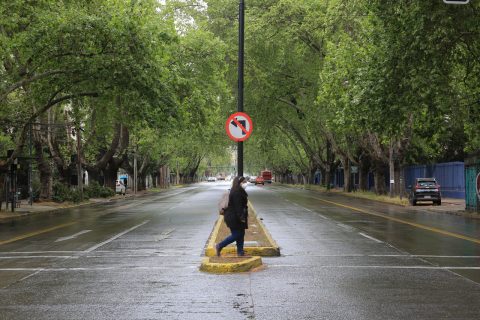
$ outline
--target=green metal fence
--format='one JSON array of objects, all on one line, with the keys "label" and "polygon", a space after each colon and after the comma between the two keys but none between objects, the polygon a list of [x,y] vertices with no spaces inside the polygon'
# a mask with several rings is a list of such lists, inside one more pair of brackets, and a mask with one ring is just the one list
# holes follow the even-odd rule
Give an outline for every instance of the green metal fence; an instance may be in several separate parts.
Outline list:
[{"label": "green metal fence", "polygon": [[465,164],[465,180],[466,184],[465,193],[466,205],[466,209],[469,210],[480,212],[480,197],[479,193],[480,187],[480,154],[475,154],[466,159]]}]

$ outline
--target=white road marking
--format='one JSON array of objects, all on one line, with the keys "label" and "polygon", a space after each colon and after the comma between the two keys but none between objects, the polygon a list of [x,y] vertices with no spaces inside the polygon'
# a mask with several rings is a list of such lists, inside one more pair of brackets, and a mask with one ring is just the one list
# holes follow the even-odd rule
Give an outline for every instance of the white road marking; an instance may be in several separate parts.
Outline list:
[{"label": "white road marking", "polygon": [[17,282],[21,282],[29,278],[34,276],[43,270],[44,269],[39,269],[41,270],[38,270],[35,272],[25,277],[24,277]]},{"label": "white road marking", "polygon": [[69,258],[72,256],[0,256],[0,259],[33,259],[40,258],[38,259],[51,258]]},{"label": "white road marking", "polygon": [[36,254],[55,253],[70,253],[83,252],[81,251],[13,251],[11,252],[7,251],[3,251],[5,252],[0,252],[0,254]]},{"label": "white road marking", "polygon": [[[317,268],[341,269],[343,268],[348,269],[346,268],[357,269],[409,269],[416,270],[414,269],[421,270],[480,270],[480,267],[464,267],[448,266],[444,267],[434,266],[362,266],[346,265],[341,266],[314,266]],[[287,265],[289,264],[281,265],[282,264],[276,265],[272,264],[268,264],[268,267],[284,267],[307,268],[312,268],[312,266],[294,265]]]},{"label": "white road marking", "polygon": [[149,222],[151,220],[146,220],[140,224],[126,230],[116,235],[105,241],[95,245],[83,251],[86,252],[90,252],[107,244],[124,235],[145,224]]},{"label": "white road marking", "polygon": [[170,235],[175,229],[168,229],[164,231],[159,235],[155,235],[154,238],[155,241],[159,241],[167,239]]},{"label": "white road marking", "polygon": [[383,241],[379,240],[364,233],[358,233],[362,236],[369,239],[374,241],[378,243],[383,243]]},{"label": "white road marking", "polygon": [[[0,268],[0,272],[22,271],[41,272],[84,271],[95,271],[118,270],[161,270],[170,269],[193,268],[198,268],[197,264],[186,265],[182,264],[183,265],[155,266],[123,266],[101,267],[93,267],[57,268]],[[434,266],[370,266],[341,265],[339,266],[315,266],[315,268],[334,269],[378,269],[421,270],[480,270],[480,267],[468,267],[448,266],[444,267]],[[311,268],[313,267],[308,265],[278,264],[268,264],[268,267],[275,267],[279,268],[283,267],[302,268]]]},{"label": "white road marking", "polygon": [[59,242],[67,240],[75,239],[77,237],[81,235],[93,231],[91,230],[83,230],[79,232],[70,236],[58,238],[55,242]]},{"label": "white road marking", "polygon": [[[470,259],[468,258],[476,259],[480,258],[480,256],[453,256],[431,255],[420,255],[398,254],[372,254],[368,255],[364,254],[344,254],[334,255],[336,254],[328,255],[308,254],[309,257],[375,257],[386,258],[390,257],[411,258],[442,258],[465,259]],[[295,255],[289,254],[282,254],[282,256],[298,256],[296,253]]]},{"label": "white road marking", "polygon": [[354,230],[354,228],[350,226],[340,223],[337,223],[337,227],[338,226],[348,231],[350,231]]},{"label": "white road marking", "polygon": [[159,270],[172,269],[191,268],[192,266],[199,267],[197,263],[189,265],[183,265],[153,266],[146,267],[142,266],[123,266],[101,267],[84,267],[62,268],[0,268],[0,272],[5,271],[5,272],[18,271],[29,271],[48,272],[71,271],[91,271],[114,270]]},{"label": "white road marking", "polygon": [[[354,257],[377,258],[426,258],[449,259],[479,259],[480,256],[452,256],[430,255],[404,255],[400,254],[384,255],[377,255],[373,254],[369,255],[361,254],[345,254],[343,255],[307,255],[310,257],[326,258],[331,257],[341,257]],[[178,257],[178,254],[153,253],[137,254],[130,254],[126,252],[116,252],[115,256],[111,256],[107,254],[98,254],[101,253],[114,253],[107,251],[102,251],[98,250],[95,255],[84,255],[82,256],[93,258],[99,258],[140,257]],[[33,259],[56,258],[78,258],[78,256],[3,256],[5,257],[0,257],[0,259]],[[287,254],[283,256],[295,256]],[[77,253],[84,253],[82,251]],[[181,255],[184,256],[190,256],[188,255]],[[196,254],[192,256],[197,256]]]},{"label": "white road marking", "polygon": [[294,205],[307,211],[307,212],[314,213],[321,218],[327,220],[329,220],[330,219],[325,216],[310,209],[304,207],[287,199],[284,199],[284,200],[293,204]]}]

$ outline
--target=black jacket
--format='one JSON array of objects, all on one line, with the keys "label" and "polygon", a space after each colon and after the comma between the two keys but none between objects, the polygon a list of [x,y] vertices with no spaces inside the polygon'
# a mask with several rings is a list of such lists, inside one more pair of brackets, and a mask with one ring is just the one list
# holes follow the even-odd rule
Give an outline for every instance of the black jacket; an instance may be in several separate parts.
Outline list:
[{"label": "black jacket", "polygon": [[227,209],[225,210],[224,217],[225,222],[230,229],[248,229],[248,196],[243,188],[240,188],[235,191],[230,192],[229,199],[229,203]]}]

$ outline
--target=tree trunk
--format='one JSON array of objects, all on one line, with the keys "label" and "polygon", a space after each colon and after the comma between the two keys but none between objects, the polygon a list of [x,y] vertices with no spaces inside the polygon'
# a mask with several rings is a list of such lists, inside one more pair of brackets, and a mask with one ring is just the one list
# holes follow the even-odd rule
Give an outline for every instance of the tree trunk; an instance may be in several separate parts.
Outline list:
[{"label": "tree trunk", "polygon": [[374,169],[374,173],[375,193],[378,195],[383,195],[387,194],[387,191],[385,183],[385,172],[386,166],[383,164],[376,164]]},{"label": "tree trunk", "polygon": [[325,170],[325,185],[327,189],[327,190],[331,189],[331,181],[332,177],[331,172],[330,170]]},{"label": "tree trunk", "polygon": [[139,174],[137,178],[138,182],[137,183],[137,190],[140,191],[146,190],[146,186],[147,176],[144,172],[143,174]]},{"label": "tree trunk", "polygon": [[344,186],[343,190],[346,192],[350,192],[352,191],[352,187],[351,180],[352,182],[351,175],[351,166],[350,161],[347,156],[343,157],[342,161],[344,169]]},{"label": "tree trunk", "polygon": [[359,170],[358,168],[359,176],[359,187],[361,191],[368,191],[369,188],[368,177],[370,167],[368,161],[363,159],[359,161]]},{"label": "tree trunk", "polygon": [[163,165],[159,168],[159,187],[164,189],[168,188],[167,166]]},{"label": "tree trunk", "polygon": [[40,190],[39,199],[51,199],[53,192],[53,185],[52,168],[49,160],[45,159],[43,153],[43,145],[41,141],[35,140],[34,143],[35,152],[37,156],[37,162],[38,170],[40,174]]},{"label": "tree trunk", "polygon": [[118,170],[120,166],[115,164],[114,161],[110,161],[107,166],[103,171],[104,173],[105,187],[111,188],[113,190],[117,189],[116,188],[116,182],[117,178]]},{"label": "tree trunk", "polygon": [[89,182],[91,182],[95,181],[99,183],[99,185],[103,186],[104,184],[104,180],[102,177],[100,170],[94,167],[87,167],[88,176]]},{"label": "tree trunk", "polygon": [[4,175],[0,173],[0,212],[2,209],[2,205],[5,197],[4,196],[5,192],[4,187],[5,182],[4,179]]},{"label": "tree trunk", "polygon": [[320,168],[321,176],[320,184],[323,186],[326,186],[326,170],[324,168]]}]

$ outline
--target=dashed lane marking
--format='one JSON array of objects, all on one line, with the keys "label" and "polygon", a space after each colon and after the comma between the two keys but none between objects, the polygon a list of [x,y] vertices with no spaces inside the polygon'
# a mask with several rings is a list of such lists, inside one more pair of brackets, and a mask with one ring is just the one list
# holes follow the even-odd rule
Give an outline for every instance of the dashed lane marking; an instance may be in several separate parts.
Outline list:
[{"label": "dashed lane marking", "polygon": [[14,242],[18,241],[32,237],[42,234],[47,233],[52,231],[70,226],[77,223],[78,222],[70,222],[72,223],[67,223],[59,225],[49,228],[40,230],[25,234],[6,240],[0,241],[0,245],[8,244]]},{"label": "dashed lane marking", "polygon": [[89,253],[90,252],[107,244],[124,235],[128,233],[149,222],[151,220],[147,220],[143,222],[142,223],[128,229],[112,237],[105,241],[95,245],[83,251]]},{"label": "dashed lane marking", "polygon": [[91,230],[83,230],[75,234],[69,236],[63,237],[58,238],[55,242],[60,242],[68,240],[74,239],[79,236],[86,233],[93,231]]},{"label": "dashed lane marking", "polygon": [[362,236],[369,239],[374,241],[378,243],[383,243],[383,241],[379,240],[364,233],[358,233]]}]

